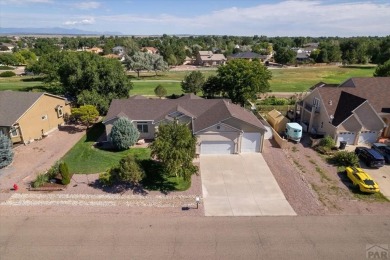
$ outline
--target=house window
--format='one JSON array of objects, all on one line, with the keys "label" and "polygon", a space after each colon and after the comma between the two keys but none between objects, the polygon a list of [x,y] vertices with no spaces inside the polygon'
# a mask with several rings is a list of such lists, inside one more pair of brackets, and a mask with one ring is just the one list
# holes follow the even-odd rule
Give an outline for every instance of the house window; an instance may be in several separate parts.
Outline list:
[{"label": "house window", "polygon": [[314,98],[313,101],[313,106],[315,107],[319,107],[319,99],[318,98]]},{"label": "house window", "polygon": [[137,122],[137,128],[140,133],[148,133],[148,123],[146,122]]},{"label": "house window", "polygon": [[19,136],[19,132],[17,128],[18,127],[13,127],[15,126],[11,127],[11,132],[10,130],[11,137],[15,137]]},{"label": "house window", "polygon": [[56,107],[57,115],[59,117],[63,117],[63,107],[59,105]]}]

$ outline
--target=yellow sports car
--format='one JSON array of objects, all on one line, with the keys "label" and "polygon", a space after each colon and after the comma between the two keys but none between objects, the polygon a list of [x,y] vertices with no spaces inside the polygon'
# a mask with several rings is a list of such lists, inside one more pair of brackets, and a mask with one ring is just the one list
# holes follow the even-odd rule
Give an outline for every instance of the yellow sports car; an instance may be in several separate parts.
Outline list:
[{"label": "yellow sports car", "polygon": [[365,172],[360,168],[356,167],[348,167],[347,166],[346,171],[348,177],[352,182],[354,186],[358,188],[361,192],[374,193],[379,192],[379,187],[377,183]]}]

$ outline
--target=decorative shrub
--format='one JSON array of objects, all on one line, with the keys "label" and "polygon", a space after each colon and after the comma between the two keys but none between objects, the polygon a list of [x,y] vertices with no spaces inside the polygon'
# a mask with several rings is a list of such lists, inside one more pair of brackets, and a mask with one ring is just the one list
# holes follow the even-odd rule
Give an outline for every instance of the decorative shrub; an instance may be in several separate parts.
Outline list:
[{"label": "decorative shrub", "polygon": [[67,185],[69,184],[71,179],[71,174],[70,176],[69,170],[66,163],[65,162],[61,162],[59,165],[59,169],[62,179],[62,183],[63,185]]},{"label": "decorative shrub", "polygon": [[38,175],[35,180],[35,181],[32,182],[32,187],[34,188],[38,188],[42,186],[43,184],[47,183],[49,179],[47,174],[38,174]]},{"label": "decorative shrub", "polygon": [[324,147],[331,148],[335,146],[336,144],[333,138],[332,138],[328,135],[325,136],[325,137],[320,140],[319,145],[319,146]]},{"label": "decorative shrub", "polygon": [[120,181],[124,181],[129,182],[136,185],[145,177],[145,174],[143,170],[140,166],[138,162],[134,157],[134,156],[130,154],[123,158],[121,160],[117,169],[118,171],[118,176]]},{"label": "decorative shrub", "polygon": [[0,169],[7,166],[12,162],[14,153],[13,154],[12,145],[12,141],[5,135],[3,135],[0,131]]},{"label": "decorative shrub", "polygon": [[0,77],[12,77],[17,75],[13,72],[11,71],[10,71],[7,71],[0,73]]},{"label": "decorative shrub", "polygon": [[105,172],[99,174],[99,182],[104,186],[111,186],[113,183],[113,179],[111,173],[112,169],[110,169]]},{"label": "decorative shrub", "polygon": [[140,134],[133,124],[130,120],[124,117],[120,117],[117,121],[114,122],[111,133],[111,139],[113,144],[116,149],[121,150],[125,150],[129,148],[131,146],[135,144],[138,139]]},{"label": "decorative shrub", "polygon": [[61,162],[59,161],[58,161],[47,171],[46,175],[47,174],[49,180],[55,178],[60,172],[60,171],[59,167]]},{"label": "decorative shrub", "polygon": [[344,151],[340,151],[336,153],[335,153],[333,157],[332,158],[332,162],[338,166],[357,166],[359,162],[359,159],[357,155],[353,152]]}]

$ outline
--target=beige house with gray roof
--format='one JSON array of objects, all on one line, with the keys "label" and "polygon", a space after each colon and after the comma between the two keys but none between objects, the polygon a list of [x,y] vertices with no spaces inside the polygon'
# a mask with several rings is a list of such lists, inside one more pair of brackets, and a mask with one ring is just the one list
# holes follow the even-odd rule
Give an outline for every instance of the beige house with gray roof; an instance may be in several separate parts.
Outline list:
[{"label": "beige house with gray roof", "polygon": [[310,94],[303,99],[298,105],[297,109],[300,113],[299,121],[305,130],[311,133],[327,134],[333,137],[337,142],[344,141],[352,145],[376,142],[380,136],[390,138],[390,77],[376,77],[374,78],[352,78],[339,85],[335,85],[323,83],[315,85]]},{"label": "beige house with gray roof", "polygon": [[27,92],[5,91],[0,91],[0,132],[10,137],[13,143],[28,143],[41,138],[58,128],[58,126],[64,123],[64,114],[70,114],[70,107],[65,98],[41,92]]},{"label": "beige house with gray roof", "polygon": [[210,66],[214,66],[223,65],[225,64],[227,60],[225,56],[222,54],[215,54],[211,51],[199,51],[196,58],[195,63],[196,65],[201,66],[206,66],[206,67]]},{"label": "beige house with gray roof", "polygon": [[177,99],[147,99],[143,97],[137,96],[127,99],[114,99],[111,104],[107,115],[104,121],[108,142],[110,139],[110,133],[114,122],[120,117],[126,117],[133,122],[140,132],[140,139],[153,139],[160,123],[176,120],[181,123],[187,124],[197,138],[197,154],[227,154],[251,152],[262,152],[264,134],[266,130],[264,126],[253,113],[224,99],[204,99],[192,94],[189,94]]}]

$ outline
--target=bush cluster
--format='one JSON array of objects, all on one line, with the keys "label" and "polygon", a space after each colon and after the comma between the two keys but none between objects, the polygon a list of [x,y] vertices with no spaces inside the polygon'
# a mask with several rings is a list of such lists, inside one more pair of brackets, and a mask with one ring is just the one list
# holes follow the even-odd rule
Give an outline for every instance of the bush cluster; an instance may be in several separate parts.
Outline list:
[{"label": "bush cluster", "polygon": [[35,180],[35,181],[32,182],[32,187],[34,188],[38,188],[40,187],[49,181],[48,175],[43,173],[42,174],[38,174],[38,175]]},{"label": "bush cluster", "polygon": [[338,166],[357,166],[359,163],[359,159],[357,155],[353,152],[343,151],[338,151],[340,152],[335,153],[332,158],[332,162]]},{"label": "bush cluster", "polygon": [[11,71],[10,71],[7,71],[0,73],[0,77],[12,77],[17,75],[13,72]]}]

